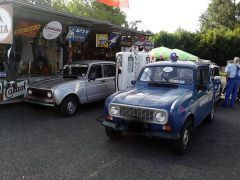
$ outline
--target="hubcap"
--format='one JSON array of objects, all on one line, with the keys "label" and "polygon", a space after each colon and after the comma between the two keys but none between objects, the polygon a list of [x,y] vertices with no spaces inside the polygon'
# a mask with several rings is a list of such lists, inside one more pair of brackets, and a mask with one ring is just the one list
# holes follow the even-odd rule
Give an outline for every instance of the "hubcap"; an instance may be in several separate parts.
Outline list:
[{"label": "hubcap", "polygon": [[188,143],[189,137],[189,133],[187,129],[184,131],[183,140],[183,144],[185,149],[186,148]]},{"label": "hubcap", "polygon": [[67,111],[68,109],[69,114],[73,114],[75,112],[76,106],[72,101],[69,101],[67,107]]}]

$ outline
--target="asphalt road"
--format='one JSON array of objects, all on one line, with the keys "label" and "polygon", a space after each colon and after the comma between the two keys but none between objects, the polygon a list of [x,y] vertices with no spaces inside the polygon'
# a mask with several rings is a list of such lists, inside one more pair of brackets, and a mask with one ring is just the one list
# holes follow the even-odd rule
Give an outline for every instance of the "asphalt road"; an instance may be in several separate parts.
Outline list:
[{"label": "asphalt road", "polygon": [[50,180],[54,179],[59,180],[64,179],[107,179],[111,180],[120,179],[152,179],[219,179],[240,179],[240,103],[236,106],[236,109],[224,109],[218,105],[216,109],[215,120],[212,124],[204,123],[194,131],[191,141],[190,148],[188,154],[181,156],[175,155],[171,149],[170,142],[159,139],[152,139],[138,135],[130,134],[125,134],[120,140],[113,142],[106,137],[104,130],[100,123],[96,121],[96,117],[100,116],[102,113],[103,102],[83,106],[77,115],[69,118],[63,118],[54,110],[50,108],[32,108],[27,104],[23,103],[12,105],[0,106],[0,180],[17,179],[38,180],[43,179]]}]

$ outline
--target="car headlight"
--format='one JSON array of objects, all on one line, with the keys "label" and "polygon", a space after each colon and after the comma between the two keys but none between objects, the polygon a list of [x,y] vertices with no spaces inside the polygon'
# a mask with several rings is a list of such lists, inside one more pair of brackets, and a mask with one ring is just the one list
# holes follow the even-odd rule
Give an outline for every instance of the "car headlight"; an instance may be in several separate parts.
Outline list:
[{"label": "car headlight", "polygon": [[32,90],[30,89],[28,89],[28,95],[32,95]]},{"label": "car headlight", "polygon": [[48,98],[52,98],[52,92],[49,91],[47,94],[47,96]]},{"label": "car headlight", "polygon": [[111,106],[110,111],[111,116],[112,115],[116,115],[119,114],[119,107],[115,106]]},{"label": "car headlight", "polygon": [[157,112],[155,115],[155,119],[158,123],[162,124],[166,124],[167,122],[167,114],[164,112]]}]

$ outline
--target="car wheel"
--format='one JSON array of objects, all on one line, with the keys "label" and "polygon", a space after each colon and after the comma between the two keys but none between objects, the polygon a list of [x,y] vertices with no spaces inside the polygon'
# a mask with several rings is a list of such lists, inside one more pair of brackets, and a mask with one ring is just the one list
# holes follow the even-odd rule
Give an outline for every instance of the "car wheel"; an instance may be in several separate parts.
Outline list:
[{"label": "car wheel", "polygon": [[65,98],[62,102],[60,106],[60,110],[62,115],[67,117],[70,116],[74,115],[77,110],[78,102],[78,101],[75,97],[71,96],[69,96]]},{"label": "car wheel", "polygon": [[181,155],[185,154],[188,148],[190,136],[191,130],[191,125],[190,120],[188,120],[183,127],[181,132],[180,134],[180,138],[177,140],[175,140],[174,145],[174,149],[177,154]]},{"label": "car wheel", "polygon": [[113,139],[111,140],[117,139],[121,137],[122,133],[121,131],[117,131],[109,127],[106,127],[105,130],[107,136],[111,139]]},{"label": "car wheel", "polygon": [[211,123],[212,121],[213,123],[215,112],[215,108],[213,105],[212,110],[208,116],[207,115],[206,121]]}]

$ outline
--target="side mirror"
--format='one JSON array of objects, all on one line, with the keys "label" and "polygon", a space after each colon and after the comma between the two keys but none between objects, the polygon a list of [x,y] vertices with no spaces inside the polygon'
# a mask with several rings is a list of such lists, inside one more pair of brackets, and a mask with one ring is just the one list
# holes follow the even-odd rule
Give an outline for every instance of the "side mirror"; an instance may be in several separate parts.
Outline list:
[{"label": "side mirror", "polygon": [[132,80],[131,83],[133,85],[137,84],[136,83],[136,80]]},{"label": "side mirror", "polygon": [[89,77],[89,81],[94,81],[96,78],[96,73],[94,72],[92,73],[90,73]]}]

